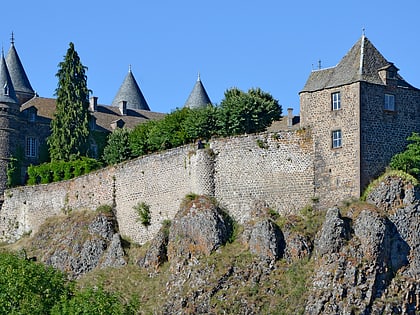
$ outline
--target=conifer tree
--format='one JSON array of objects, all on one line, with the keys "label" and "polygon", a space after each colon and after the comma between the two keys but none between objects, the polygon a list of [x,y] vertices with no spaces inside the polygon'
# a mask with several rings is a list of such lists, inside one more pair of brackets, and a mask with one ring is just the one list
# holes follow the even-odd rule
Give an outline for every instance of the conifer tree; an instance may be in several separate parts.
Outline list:
[{"label": "conifer tree", "polygon": [[70,42],[69,47],[63,61],[59,63],[59,69],[56,75],[58,79],[58,84],[55,93],[57,97],[56,104],[56,112],[51,123],[51,135],[48,139],[49,150],[50,156],[52,161],[63,160],[67,161],[77,159],[79,156],[86,156],[89,133],[89,91],[87,87],[87,77],[85,74],[87,67],[83,66],[72,42]]}]

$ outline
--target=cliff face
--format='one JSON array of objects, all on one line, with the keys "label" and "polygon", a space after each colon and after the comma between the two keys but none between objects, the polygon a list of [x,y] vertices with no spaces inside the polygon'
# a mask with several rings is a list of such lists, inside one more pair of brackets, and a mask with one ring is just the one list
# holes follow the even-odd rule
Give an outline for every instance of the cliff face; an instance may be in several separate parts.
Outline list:
[{"label": "cliff face", "polygon": [[348,208],[344,216],[338,208],[328,210],[325,222],[316,241],[314,258],[316,271],[311,281],[312,285],[306,307],[306,314],[415,314],[420,308],[420,250],[420,217],[418,193],[413,186],[399,178],[387,177],[367,197],[368,204],[357,204]]},{"label": "cliff face", "polygon": [[[418,192],[412,184],[398,177],[386,177],[369,194],[365,203],[357,202],[341,208],[335,207],[327,210],[323,223],[319,220],[323,212],[307,208],[298,215],[280,217],[263,202],[251,204],[250,218],[240,226],[211,198],[203,196],[189,196],[183,203],[172,221],[164,224],[153,240],[134,255],[128,250],[124,252],[113,212],[76,213],[47,222],[28,243],[27,250],[40,261],[68,272],[72,278],[88,277],[107,266],[114,267],[103,271],[108,275],[114,272],[123,275],[128,265],[146,276],[138,280],[133,273],[122,278],[125,287],[135,283],[126,295],[139,297],[143,313],[169,314],[204,313],[217,314],[221,313],[250,314],[282,313],[327,314],[415,314],[420,306],[420,214]],[[116,279],[107,281],[112,291]],[[158,296],[151,296],[153,288]]]}]

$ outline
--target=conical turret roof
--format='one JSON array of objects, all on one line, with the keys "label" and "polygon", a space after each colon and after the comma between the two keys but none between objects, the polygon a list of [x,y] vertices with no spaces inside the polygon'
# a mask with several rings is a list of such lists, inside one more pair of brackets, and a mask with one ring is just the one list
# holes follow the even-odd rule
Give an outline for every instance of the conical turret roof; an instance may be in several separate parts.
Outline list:
[{"label": "conical turret roof", "polygon": [[201,81],[200,76],[199,74],[198,78],[186,102],[184,106],[192,109],[197,108],[204,107],[210,104],[211,104],[210,98],[209,97]]},{"label": "conical turret roof", "polygon": [[9,50],[6,58],[6,62],[13,84],[18,100],[22,103],[27,101],[35,95],[35,93],[30,83],[23,66],[15,48],[14,44],[13,35],[12,37],[11,46]]},{"label": "conical turret roof", "polygon": [[112,103],[112,106],[119,106],[120,101],[127,101],[127,109],[135,109],[146,110],[151,111],[133,75],[130,67],[129,71],[118,91]]},{"label": "conical turret roof", "polygon": [[4,55],[3,51],[1,55],[0,66],[0,103],[17,104],[18,104],[18,102],[13,85],[7,66],[4,56]]}]

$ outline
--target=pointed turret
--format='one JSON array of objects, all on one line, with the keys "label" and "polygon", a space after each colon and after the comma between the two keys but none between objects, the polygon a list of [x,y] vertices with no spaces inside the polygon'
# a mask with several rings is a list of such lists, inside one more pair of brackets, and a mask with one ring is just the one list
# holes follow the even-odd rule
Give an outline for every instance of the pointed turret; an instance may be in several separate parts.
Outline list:
[{"label": "pointed turret", "polygon": [[127,109],[135,109],[146,110],[151,111],[133,75],[130,67],[128,73],[118,91],[111,105],[118,107],[122,101],[126,101]]},{"label": "pointed turret", "polygon": [[397,86],[413,87],[408,83],[397,73],[398,69],[382,55],[364,34],[360,38],[349,51],[335,67],[313,71],[308,79],[302,92],[309,91],[315,91],[327,88],[336,87],[361,81],[374,84],[384,85],[385,83],[381,75],[380,71],[384,69],[390,69],[395,71],[395,78]]},{"label": "pointed turret", "polygon": [[20,104],[22,104],[30,99],[36,95],[30,83],[16,50],[14,44],[14,38],[12,32],[11,45],[6,58],[6,62],[13,84],[16,94],[18,100]]},{"label": "pointed turret", "polygon": [[10,74],[9,73],[7,65],[4,57],[4,53],[2,52],[0,63],[0,103],[11,104],[17,104],[18,102],[15,91]]},{"label": "pointed turret", "polygon": [[200,78],[200,74],[198,74],[198,78],[186,102],[184,106],[192,109],[197,108],[204,107],[210,104],[211,104],[210,98],[209,97],[202,83]]}]

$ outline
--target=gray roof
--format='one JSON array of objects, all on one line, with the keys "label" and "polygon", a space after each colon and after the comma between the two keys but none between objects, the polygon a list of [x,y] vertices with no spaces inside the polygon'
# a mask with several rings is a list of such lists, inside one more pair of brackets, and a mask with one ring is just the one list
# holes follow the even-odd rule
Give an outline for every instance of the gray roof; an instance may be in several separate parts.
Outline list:
[{"label": "gray roof", "polygon": [[120,101],[127,101],[127,109],[133,109],[150,110],[150,109],[136,81],[134,77],[130,68],[128,73],[118,91],[112,103],[112,106],[119,106]]},{"label": "gray roof", "polygon": [[[302,91],[300,92],[311,92],[320,90],[349,84],[360,81],[382,85],[384,84],[379,75],[379,70],[388,67],[393,66],[392,62],[387,61],[384,57],[364,35],[363,35],[343,58],[338,65],[332,68],[313,71],[310,75]],[[410,84],[407,83],[401,76],[397,74],[398,86],[413,88]]]},{"label": "gray roof", "polygon": [[0,63],[0,103],[17,104],[19,104],[18,103],[13,85],[8,69],[6,63],[3,52],[2,53]]},{"label": "gray roof", "polygon": [[197,108],[204,107],[210,104],[211,104],[210,98],[209,97],[201,81],[200,76],[198,74],[198,78],[186,102],[184,106],[184,107],[193,108]]},{"label": "gray roof", "polygon": [[30,97],[34,97],[35,93],[31,85],[18,55],[15,48],[13,41],[12,40],[11,46],[8,52],[6,59],[6,63],[16,92],[17,94],[21,93],[26,94]]}]

